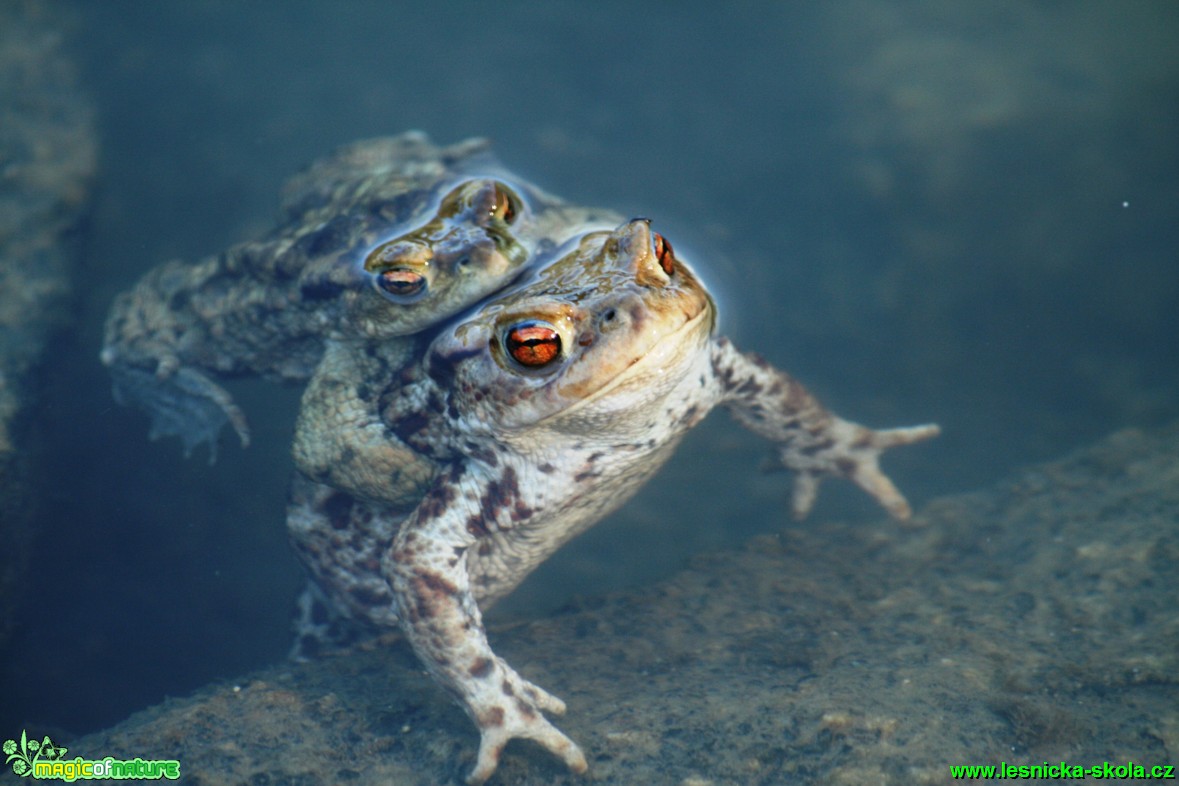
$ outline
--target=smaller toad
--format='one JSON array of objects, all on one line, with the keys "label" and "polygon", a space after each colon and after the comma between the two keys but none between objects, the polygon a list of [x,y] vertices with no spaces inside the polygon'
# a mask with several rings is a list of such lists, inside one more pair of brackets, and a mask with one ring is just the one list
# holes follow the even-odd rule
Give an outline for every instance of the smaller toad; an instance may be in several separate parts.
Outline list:
[{"label": "smaller toad", "polygon": [[[421,133],[412,133],[355,143],[312,165],[286,185],[279,223],[268,234],[192,265],[172,261],[149,272],[133,289],[116,297],[106,324],[102,361],[111,369],[117,399],[143,409],[151,418],[151,436],[179,435],[188,454],[197,444],[208,443],[213,458],[219,432],[228,422],[245,446],[250,439],[246,417],[220,382],[250,375],[291,384],[311,380],[332,343],[377,347],[396,364],[412,344],[398,339],[439,323],[510,282],[540,251],[613,215],[567,205],[525,183],[507,183],[483,140],[475,139],[446,147],[435,146]],[[332,411],[315,421],[324,434],[332,432]],[[345,446],[338,446],[314,457],[322,462]]]}]

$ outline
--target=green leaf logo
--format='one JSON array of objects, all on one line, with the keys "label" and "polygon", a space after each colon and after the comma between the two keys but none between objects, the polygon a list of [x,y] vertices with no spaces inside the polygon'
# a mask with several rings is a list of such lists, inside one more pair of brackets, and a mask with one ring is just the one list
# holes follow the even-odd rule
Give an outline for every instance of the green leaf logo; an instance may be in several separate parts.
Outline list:
[{"label": "green leaf logo", "polygon": [[39,742],[35,739],[28,739],[26,731],[22,730],[19,745],[16,740],[10,739],[5,741],[0,748],[6,756],[5,764],[11,764],[13,772],[19,776],[26,777],[32,773],[34,763],[42,759],[49,760],[60,759],[64,756],[68,749],[54,745],[47,735]]}]

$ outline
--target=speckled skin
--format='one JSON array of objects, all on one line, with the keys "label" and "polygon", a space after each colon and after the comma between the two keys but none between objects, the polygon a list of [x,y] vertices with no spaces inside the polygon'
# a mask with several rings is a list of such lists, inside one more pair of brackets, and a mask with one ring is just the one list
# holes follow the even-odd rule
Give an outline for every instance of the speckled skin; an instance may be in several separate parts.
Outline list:
[{"label": "speckled skin", "polygon": [[[479,608],[505,595],[553,551],[624,502],[662,465],[684,434],[718,404],[724,404],[741,424],[776,443],[780,462],[795,473],[793,512],[802,516],[811,508],[820,477],[837,474],[854,480],[897,518],[910,514],[904,498],[878,468],[879,454],[886,448],[926,439],[937,433],[935,425],[875,432],[831,415],[795,380],[713,335],[716,309],[700,282],[641,219],[609,232],[588,233],[571,251],[528,282],[485,303],[472,316],[442,330],[423,355],[380,389],[380,416],[392,435],[439,468],[420,503],[407,516],[395,507],[308,484],[295,488],[289,520],[294,542],[325,591],[347,616],[386,626],[397,621],[431,674],[457,698],[481,731],[481,745],[468,783],[481,784],[494,772],[505,743],[517,737],[535,740],[580,773],[588,766],[580,749],[544,717],[565,711],[565,703],[520,676],[489,648]],[[544,337],[537,350],[520,349],[522,335]]]},{"label": "speckled skin", "polygon": [[[571,234],[595,223],[593,211],[569,207],[527,184],[505,183],[483,140],[470,140],[448,147],[436,147],[420,132],[352,144],[313,165],[286,184],[279,223],[267,235],[190,266],[173,261],[151,271],[132,290],[117,297],[108,318],[102,360],[111,369],[117,398],[143,408],[152,418],[152,436],[179,435],[187,452],[204,441],[214,450],[219,431],[228,421],[246,445],[249,438],[247,419],[218,381],[248,374],[285,382],[304,382],[315,375],[328,345],[374,346],[436,324],[511,281],[523,266]],[[323,450],[303,450],[311,475],[340,456],[347,446],[325,441]],[[306,419],[315,426],[310,438],[338,432],[347,422],[330,409]],[[319,406],[326,400],[321,387],[304,405]],[[418,291],[408,291],[407,278],[423,283]],[[404,348],[395,346],[381,351],[395,357]],[[333,369],[322,369],[330,386]]]}]

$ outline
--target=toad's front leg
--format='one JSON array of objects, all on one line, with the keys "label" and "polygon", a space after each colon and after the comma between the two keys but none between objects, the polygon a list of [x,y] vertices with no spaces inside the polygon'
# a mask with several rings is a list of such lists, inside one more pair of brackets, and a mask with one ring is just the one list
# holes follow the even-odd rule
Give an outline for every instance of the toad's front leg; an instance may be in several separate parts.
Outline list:
[{"label": "toad's front leg", "polygon": [[888,448],[923,441],[940,433],[938,425],[930,424],[903,428],[874,430],[843,419],[826,410],[800,383],[755,355],[741,354],[726,338],[713,341],[711,363],[718,397],[742,425],[778,444],[778,460],[795,474],[792,507],[797,517],[805,516],[814,504],[819,481],[825,475],[843,476],[851,480],[876,499],[890,514],[899,519],[908,519],[911,510],[903,495],[879,467],[880,454]]},{"label": "toad's front leg", "polygon": [[413,354],[413,340],[406,338],[375,342],[335,339],[326,341],[324,355],[303,394],[292,447],[295,464],[302,473],[318,482],[360,498],[394,505],[406,511],[420,499],[422,491],[429,486],[436,471],[435,464],[399,441],[381,421],[378,405],[378,392],[388,386]]},{"label": "toad's front leg", "polygon": [[494,773],[504,746],[514,737],[532,739],[562,759],[573,772],[585,772],[587,765],[582,750],[544,717],[542,713],[564,714],[565,703],[524,679],[491,650],[469,582],[465,553],[479,541],[478,534],[497,530],[493,506],[484,511],[476,485],[461,477],[461,470],[449,469],[441,474],[435,486],[401,528],[382,565],[397,598],[401,624],[415,652],[435,678],[454,695],[480,729],[481,739],[477,761],[466,782],[479,785]]}]

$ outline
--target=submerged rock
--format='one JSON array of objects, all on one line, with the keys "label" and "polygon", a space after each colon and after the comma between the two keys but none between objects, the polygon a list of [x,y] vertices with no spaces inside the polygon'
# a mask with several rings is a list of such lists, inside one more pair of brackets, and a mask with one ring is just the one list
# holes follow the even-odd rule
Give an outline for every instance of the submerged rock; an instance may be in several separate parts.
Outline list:
[{"label": "submerged rock", "polygon": [[52,16],[37,2],[0,4],[0,514],[0,646],[8,636],[32,533],[31,503],[24,480],[28,470],[23,411],[28,408],[35,392],[28,375],[40,360],[50,333],[67,323],[70,272],[75,256],[69,239],[87,204],[95,163],[95,141],[90,108],[75,89],[72,68],[60,51],[60,36],[54,32]]},{"label": "submerged rock", "polygon": [[[1024,470],[992,489],[935,500],[905,526],[885,521],[870,529],[833,520],[756,539],[742,551],[706,556],[667,582],[577,604],[549,618],[491,631],[493,643],[528,676],[563,692],[570,709],[561,724],[588,752],[591,779],[614,783],[945,783],[956,764],[1164,764],[1179,759],[1179,533],[1179,428],[1178,424],[1158,433],[1121,432],[1058,461]],[[141,712],[113,729],[68,742],[72,756],[179,759],[186,783],[457,783],[470,766],[478,741],[461,711],[423,673],[406,645],[394,638],[306,665],[283,664]],[[497,776],[501,783],[583,783],[538,747],[516,741],[507,748]]]}]

